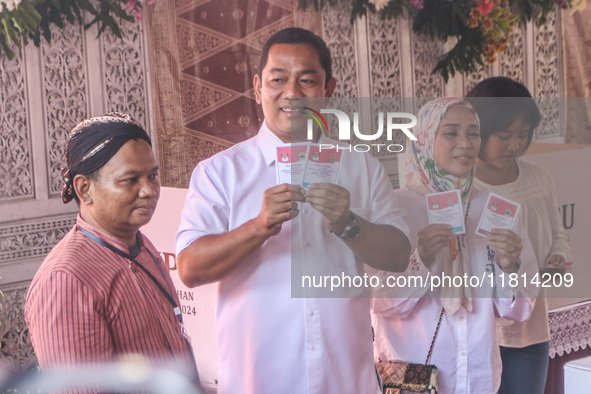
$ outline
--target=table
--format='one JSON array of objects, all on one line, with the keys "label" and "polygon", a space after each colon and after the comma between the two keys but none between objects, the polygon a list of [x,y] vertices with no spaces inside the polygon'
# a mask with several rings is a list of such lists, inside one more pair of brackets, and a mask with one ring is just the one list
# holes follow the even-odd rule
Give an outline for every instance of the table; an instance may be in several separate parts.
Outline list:
[{"label": "table", "polygon": [[591,301],[587,301],[574,304],[551,310],[549,313],[550,337],[550,362],[548,372],[545,394],[562,394],[564,391],[564,364],[569,361],[591,356]]}]

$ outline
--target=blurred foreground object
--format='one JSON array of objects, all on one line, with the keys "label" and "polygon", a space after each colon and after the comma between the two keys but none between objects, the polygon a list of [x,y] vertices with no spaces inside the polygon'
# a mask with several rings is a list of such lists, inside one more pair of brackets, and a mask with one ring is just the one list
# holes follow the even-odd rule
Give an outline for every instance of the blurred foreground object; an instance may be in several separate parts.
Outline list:
[{"label": "blurred foreground object", "polygon": [[178,369],[160,368],[155,368],[146,363],[136,363],[128,361],[123,361],[115,363],[100,365],[81,365],[47,373],[36,373],[30,370],[17,376],[4,376],[4,370],[0,374],[0,393],[15,392],[38,392],[41,388],[42,392],[66,392],[70,393],[81,392],[138,392],[170,394],[206,394],[200,390]]}]

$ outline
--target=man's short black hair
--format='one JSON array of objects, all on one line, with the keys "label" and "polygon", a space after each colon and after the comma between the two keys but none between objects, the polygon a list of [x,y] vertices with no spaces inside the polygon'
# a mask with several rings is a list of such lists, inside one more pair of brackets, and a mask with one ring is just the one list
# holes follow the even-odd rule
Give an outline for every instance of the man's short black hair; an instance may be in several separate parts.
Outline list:
[{"label": "man's short black hair", "polygon": [[325,87],[332,78],[332,63],[330,51],[323,39],[312,32],[305,29],[294,27],[290,27],[279,31],[269,38],[263,47],[258,68],[258,76],[262,81],[262,71],[266,65],[268,60],[268,54],[271,47],[276,44],[307,44],[313,47],[318,52],[320,63],[326,74]]}]

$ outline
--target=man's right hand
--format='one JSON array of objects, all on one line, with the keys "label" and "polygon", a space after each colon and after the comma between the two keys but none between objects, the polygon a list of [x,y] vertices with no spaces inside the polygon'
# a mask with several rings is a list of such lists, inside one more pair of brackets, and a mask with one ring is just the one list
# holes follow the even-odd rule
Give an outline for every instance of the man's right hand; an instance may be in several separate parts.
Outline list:
[{"label": "man's right hand", "polygon": [[298,202],[304,202],[305,198],[301,187],[287,184],[282,184],[267,189],[264,193],[262,206],[260,214],[255,219],[258,228],[268,237],[278,234],[283,223],[296,217],[299,213]]},{"label": "man's right hand", "polygon": [[304,196],[300,187],[287,184],[283,184],[267,189],[264,193],[261,211],[259,215],[236,228],[225,233],[205,235],[195,240],[177,256],[177,263],[178,273],[185,285],[192,287],[221,280],[223,278],[245,262],[250,255],[265,243],[267,239],[279,233],[283,223],[297,216],[299,212],[298,202],[304,202]]}]

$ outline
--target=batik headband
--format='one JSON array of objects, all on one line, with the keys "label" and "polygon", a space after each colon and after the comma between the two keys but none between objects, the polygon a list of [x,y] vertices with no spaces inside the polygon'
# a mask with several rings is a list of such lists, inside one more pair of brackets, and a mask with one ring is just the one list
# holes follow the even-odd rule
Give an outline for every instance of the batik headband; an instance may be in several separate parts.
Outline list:
[{"label": "batik headband", "polygon": [[62,171],[64,182],[62,193],[62,199],[65,204],[77,198],[73,185],[73,180],[76,174],[87,175],[99,169],[107,163],[129,139],[143,139],[151,145],[151,141],[145,130],[127,114],[113,112],[104,115],[84,120],[74,127],[69,136],[66,152],[66,166]]}]

